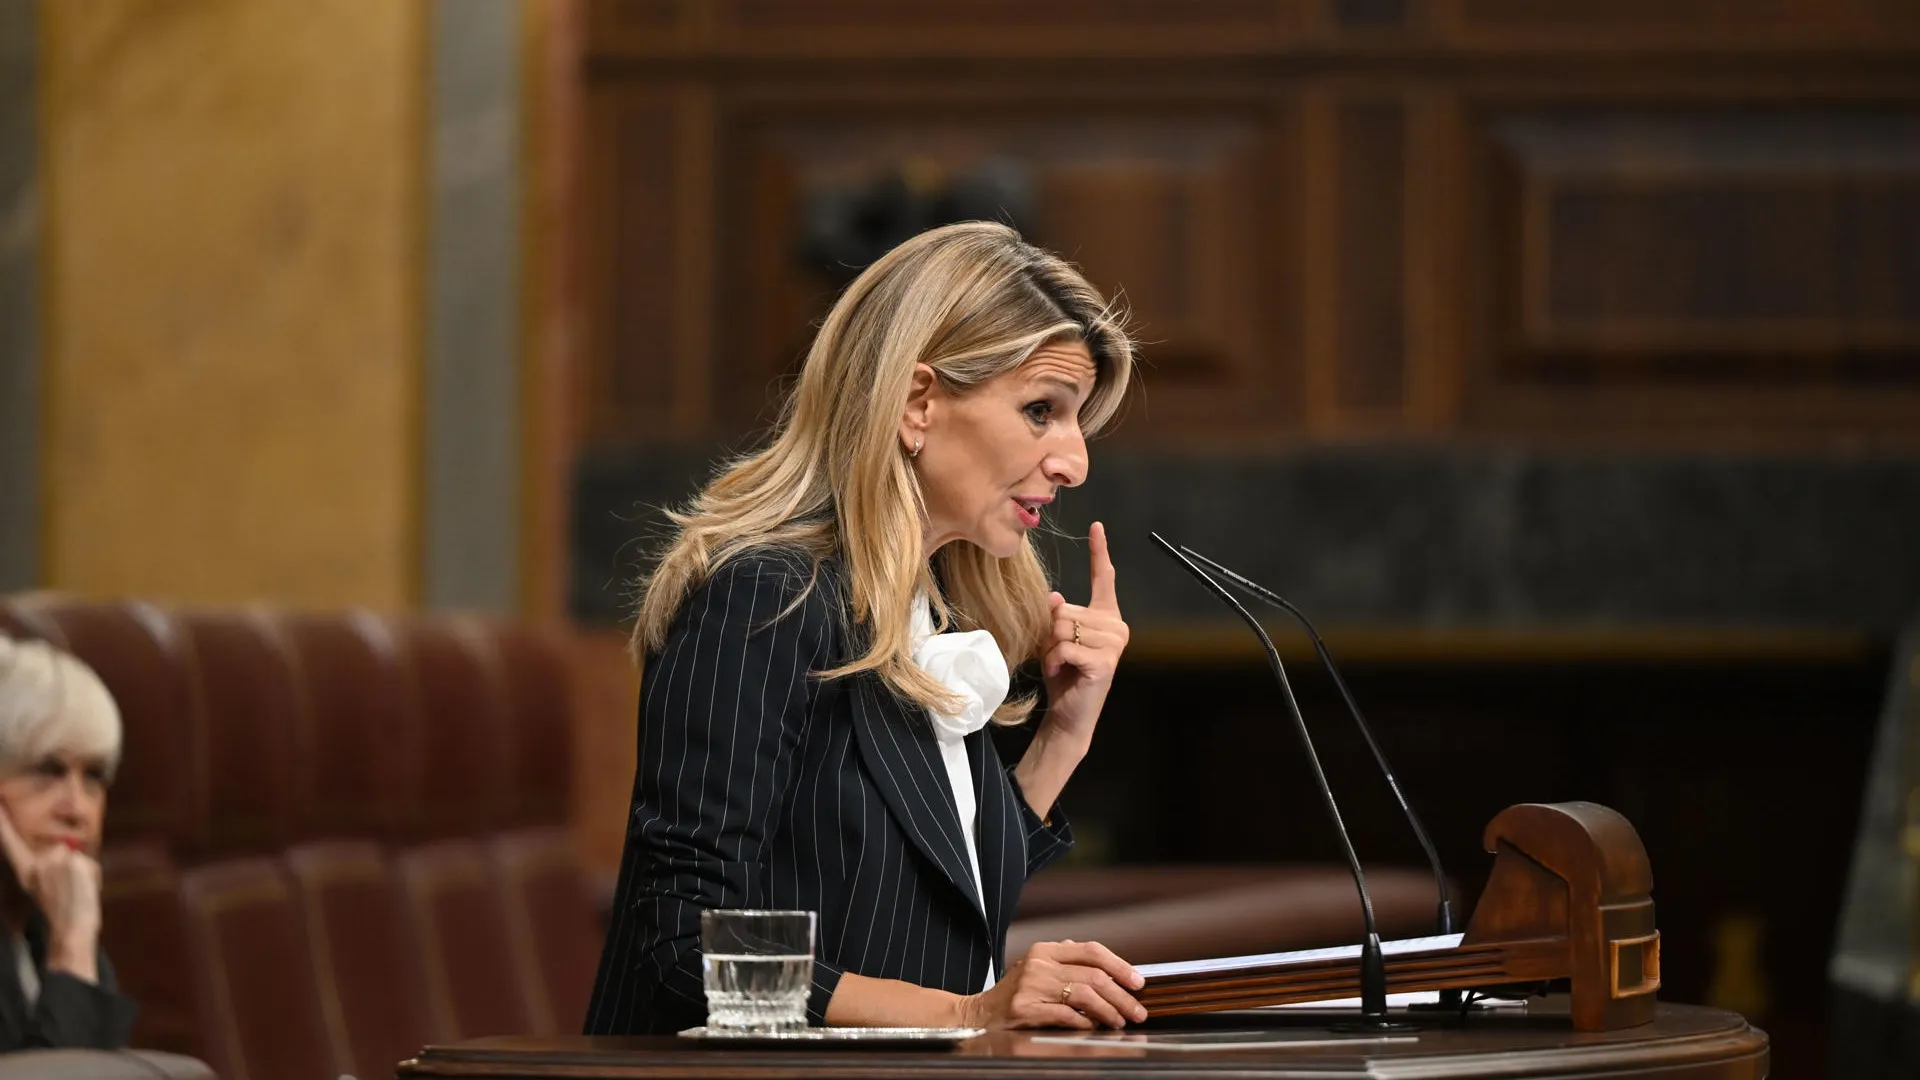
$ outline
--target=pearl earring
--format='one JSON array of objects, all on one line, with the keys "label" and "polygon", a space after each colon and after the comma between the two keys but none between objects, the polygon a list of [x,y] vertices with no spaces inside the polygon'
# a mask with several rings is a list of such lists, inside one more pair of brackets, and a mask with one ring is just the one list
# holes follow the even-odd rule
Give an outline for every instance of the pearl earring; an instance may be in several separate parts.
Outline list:
[{"label": "pearl earring", "polygon": [[917,459],[922,449],[924,442],[923,438],[916,438],[914,445],[909,454],[910,459]]}]

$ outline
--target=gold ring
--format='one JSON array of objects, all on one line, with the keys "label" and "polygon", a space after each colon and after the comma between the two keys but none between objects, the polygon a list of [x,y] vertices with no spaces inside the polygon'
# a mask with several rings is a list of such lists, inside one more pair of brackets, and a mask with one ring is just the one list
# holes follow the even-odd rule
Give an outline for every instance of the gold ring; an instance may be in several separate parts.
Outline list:
[{"label": "gold ring", "polygon": [[1077,620],[1073,620],[1073,630],[1072,643],[1079,645],[1081,642],[1081,623]]},{"label": "gold ring", "polygon": [[1076,984],[1069,982],[1064,984],[1061,990],[1059,999],[1061,1004],[1068,1004],[1071,997],[1076,987]]}]

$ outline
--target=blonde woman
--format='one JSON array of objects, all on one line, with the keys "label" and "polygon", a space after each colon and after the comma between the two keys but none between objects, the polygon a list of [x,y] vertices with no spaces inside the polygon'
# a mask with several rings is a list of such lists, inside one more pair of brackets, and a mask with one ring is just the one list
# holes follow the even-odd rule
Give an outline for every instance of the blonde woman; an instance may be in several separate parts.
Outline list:
[{"label": "blonde woman", "polygon": [[99,947],[101,920],[99,849],[108,790],[121,751],[121,724],[116,703],[94,672],[74,656],[35,641],[16,642],[0,634],[0,848],[7,866],[0,874],[0,911],[11,947],[0,963],[0,1050],[52,1047],[115,1049],[125,1047],[136,1011],[133,1001],[118,992],[112,967]]},{"label": "blonde woman", "polygon": [[[1083,483],[1089,466],[1085,439],[1113,418],[1131,377],[1132,345],[1112,308],[1073,267],[996,224],[968,223],[922,233],[881,258],[851,283],[822,324],[769,446],[732,463],[672,521],[678,527],[645,584],[634,641],[644,667],[636,783],[613,915],[586,1024],[588,1034],[668,1032],[700,1024],[705,1013],[699,939],[701,910],[737,907],[815,910],[820,920],[808,1017],[814,1025],[1119,1027],[1147,1016],[1128,991],[1142,984],[1129,965],[1097,943],[1041,943],[1008,964],[1005,937],[1025,879],[1072,844],[1054,802],[1090,744],[1127,637],[1102,526],[1091,528],[1092,597],[1082,606],[1052,592],[1029,539],[1059,489]],[[1011,668],[1037,663],[1049,706],[1023,758],[1005,769],[983,726],[1024,723],[1037,701],[1008,697]]]}]

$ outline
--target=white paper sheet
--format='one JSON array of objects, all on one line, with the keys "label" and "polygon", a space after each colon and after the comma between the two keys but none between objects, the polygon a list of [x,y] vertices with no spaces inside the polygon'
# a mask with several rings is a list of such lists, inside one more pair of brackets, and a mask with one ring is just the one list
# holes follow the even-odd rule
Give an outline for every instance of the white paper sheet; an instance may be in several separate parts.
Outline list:
[{"label": "white paper sheet", "polygon": [[[1357,1009],[1363,1004],[1360,997],[1349,997],[1253,1007],[1247,1010],[1233,1010],[1254,1013],[1269,1010],[1304,1010]],[[1386,1003],[1389,1008],[1403,1008],[1415,1005],[1438,1005],[1440,991],[1429,990],[1386,994]],[[1469,1007],[1475,1009],[1510,1008],[1525,1008],[1527,1003],[1523,1000],[1480,998]]]},{"label": "white paper sheet", "polygon": [[[1359,943],[1319,949],[1137,965],[1136,970],[1146,979],[1193,974],[1226,972],[1326,960],[1359,958],[1361,951]],[[1382,942],[1382,954],[1389,956],[1410,953],[1441,951],[1458,948],[1465,935],[1456,934],[1395,940]]]}]

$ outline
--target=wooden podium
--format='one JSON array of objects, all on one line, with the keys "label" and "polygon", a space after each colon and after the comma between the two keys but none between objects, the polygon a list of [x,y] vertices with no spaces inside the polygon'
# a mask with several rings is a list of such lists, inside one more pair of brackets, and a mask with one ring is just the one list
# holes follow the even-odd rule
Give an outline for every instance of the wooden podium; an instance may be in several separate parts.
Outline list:
[{"label": "wooden podium", "polygon": [[1260,1078],[1394,1077],[1398,1080],[1497,1078],[1646,1078],[1650,1080],[1763,1080],[1768,1074],[1768,1038],[1735,1013],[1662,1003],[1646,1025],[1600,1032],[1574,1032],[1564,1016],[1540,1017],[1499,1009],[1457,1025],[1423,1021],[1410,1041],[1241,1049],[1160,1049],[1143,1044],[1157,1032],[1206,1030],[1256,1033],[1320,1028],[1350,1013],[1305,1013],[1293,1010],[1253,1017],[1220,1014],[1149,1023],[1146,1031],[1115,1032],[1075,1041],[1049,1032],[995,1032],[940,1051],[756,1050],[696,1046],[676,1037],[497,1037],[428,1048],[399,1068],[401,1078],[464,1077],[473,1080],[618,1080],[728,1077],[734,1080],[905,1077],[934,1080],[1023,1077]]},{"label": "wooden podium", "polygon": [[[1385,960],[1388,992],[1539,984],[1564,980],[1571,986],[1571,1024],[1579,1031],[1613,1030],[1652,1022],[1658,986],[1660,936],[1654,924],[1651,870],[1637,831],[1617,812],[1591,802],[1510,806],[1487,826],[1482,845],[1496,857],[1490,876],[1459,946],[1390,956]],[[1253,959],[1227,970],[1153,977],[1137,996],[1155,1017],[1359,996],[1358,958],[1263,965]]]},{"label": "wooden podium", "polygon": [[1567,990],[1517,1007],[1438,1013],[1395,1012],[1409,1028],[1383,1032],[1339,1030],[1355,1011],[1306,1009],[1247,1011],[1253,1007],[1358,996],[1358,959],[1280,960],[1257,957],[1205,972],[1151,977],[1138,996],[1154,1016],[1148,1024],[1117,1033],[995,1032],[940,1050],[758,1049],[697,1044],[677,1037],[498,1037],[428,1048],[399,1067],[400,1077],[549,1078],[788,1077],[1012,1077],[1016,1076],[1267,1077],[1393,1076],[1398,1078],[1643,1077],[1671,1080],[1763,1080],[1769,1073],[1768,1037],[1733,1012],[1657,1002],[1660,939],[1653,923],[1651,870],[1637,834],[1623,816],[1593,803],[1515,805],[1496,817],[1483,836],[1495,863],[1467,931],[1457,945],[1389,956],[1386,967],[1389,991],[1552,984]]}]

